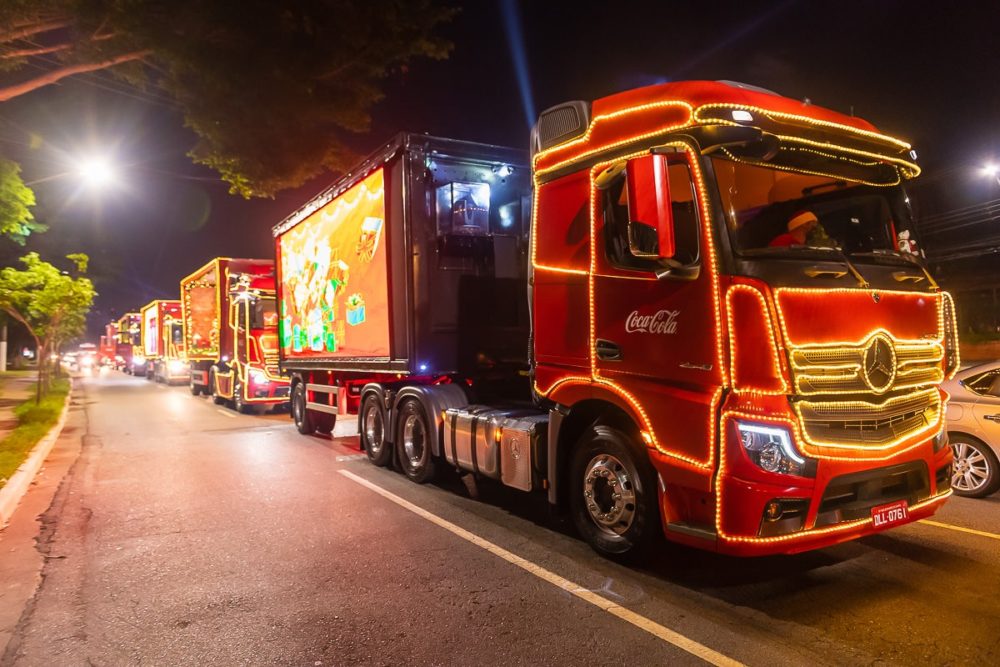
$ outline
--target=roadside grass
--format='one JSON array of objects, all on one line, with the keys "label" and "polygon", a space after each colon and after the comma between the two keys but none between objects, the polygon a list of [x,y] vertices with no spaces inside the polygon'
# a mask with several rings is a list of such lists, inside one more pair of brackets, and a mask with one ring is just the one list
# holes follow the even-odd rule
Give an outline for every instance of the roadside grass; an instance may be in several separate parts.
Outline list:
[{"label": "roadside grass", "polygon": [[63,408],[70,385],[66,378],[53,380],[49,393],[36,406],[34,395],[15,408],[14,413],[18,421],[18,426],[0,441],[0,489],[4,486],[10,477],[24,461],[34,447],[58,420]]}]

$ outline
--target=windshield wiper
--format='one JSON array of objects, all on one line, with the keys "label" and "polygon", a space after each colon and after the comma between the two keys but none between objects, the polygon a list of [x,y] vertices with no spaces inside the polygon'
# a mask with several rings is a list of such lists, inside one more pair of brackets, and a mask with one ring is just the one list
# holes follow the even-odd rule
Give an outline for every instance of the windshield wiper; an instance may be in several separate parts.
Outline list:
[{"label": "windshield wiper", "polygon": [[787,246],[751,249],[742,254],[754,256],[773,256],[792,255],[809,256],[833,254],[843,263],[862,289],[870,289],[870,284],[840,247],[832,246],[808,246]]},{"label": "windshield wiper", "polygon": [[926,267],[913,255],[909,253],[904,253],[883,249],[875,249],[871,251],[851,253],[850,257],[869,257],[881,259],[893,259],[900,260],[905,264],[916,266],[923,273],[932,289],[940,289],[938,285]]}]

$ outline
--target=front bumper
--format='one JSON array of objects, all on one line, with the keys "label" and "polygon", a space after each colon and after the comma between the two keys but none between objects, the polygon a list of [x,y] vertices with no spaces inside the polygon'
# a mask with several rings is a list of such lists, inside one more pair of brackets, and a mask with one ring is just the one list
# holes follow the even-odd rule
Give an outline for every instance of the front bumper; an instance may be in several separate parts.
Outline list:
[{"label": "front bumper", "polygon": [[[726,463],[717,482],[716,502],[719,506],[716,515],[717,551],[733,555],[750,556],[799,552],[828,546],[868,535],[931,516],[950,495],[951,450],[947,446],[935,452],[932,438],[904,447],[897,456],[886,456],[878,460],[859,460],[848,457],[816,460],[814,477],[804,477],[764,473],[742,458],[742,449],[731,425],[726,424]],[[876,526],[872,518],[871,509],[899,501],[907,501],[908,519],[888,526]],[[773,500],[792,511],[768,518],[766,508]]]}]

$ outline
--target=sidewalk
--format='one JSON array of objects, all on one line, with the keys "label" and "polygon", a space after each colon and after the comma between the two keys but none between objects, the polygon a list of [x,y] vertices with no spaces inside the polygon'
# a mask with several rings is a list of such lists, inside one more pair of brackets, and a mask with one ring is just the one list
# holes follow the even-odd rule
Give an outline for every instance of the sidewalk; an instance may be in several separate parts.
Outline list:
[{"label": "sidewalk", "polygon": [[9,371],[0,373],[0,439],[4,438],[8,433],[17,427],[18,421],[13,412],[15,408],[33,395],[36,375],[34,371]]}]

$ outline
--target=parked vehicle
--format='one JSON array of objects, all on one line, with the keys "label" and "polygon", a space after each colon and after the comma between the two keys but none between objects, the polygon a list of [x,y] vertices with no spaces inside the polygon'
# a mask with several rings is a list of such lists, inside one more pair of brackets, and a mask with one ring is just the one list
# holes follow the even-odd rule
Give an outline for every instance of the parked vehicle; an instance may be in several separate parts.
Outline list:
[{"label": "parked vehicle", "polygon": [[412,134],[401,134],[275,227],[282,369],[291,375],[293,417],[300,433],[329,432],[339,414],[356,402],[361,444],[374,465],[397,465],[414,482],[427,482],[445,465],[527,491],[544,491],[550,503],[569,512],[582,536],[600,553],[618,557],[648,546],[658,532],[676,542],[735,555],[785,553],[823,547],[932,515],[951,493],[951,455],[943,429],[945,397],[938,386],[958,365],[953,303],[923,267],[901,181],[920,173],[910,146],[861,120],[755,88],[722,82],[681,82],[638,89],[594,101],[564,103],[543,112],[531,134],[531,157],[510,149]]},{"label": "parked vehicle", "polygon": [[1000,487],[1000,396],[1000,360],[975,366],[959,371],[954,378],[942,386],[950,396],[947,411],[947,430],[954,456],[952,487],[957,495],[978,498],[994,494]]},{"label": "parked vehicle", "polygon": [[168,384],[176,382],[188,382],[190,370],[184,355],[183,329],[180,300],[156,300],[141,308],[141,318],[142,322],[141,337],[146,367],[146,378]]},{"label": "parked vehicle", "polygon": [[146,364],[141,345],[141,313],[134,312],[123,315],[117,322],[117,333],[115,367],[129,374],[146,374]]},{"label": "parked vehicle", "polygon": [[229,402],[237,411],[244,412],[254,409],[280,408],[288,404],[289,383],[278,371],[278,339],[275,300],[274,261],[268,260],[216,258],[182,280],[180,285],[186,357],[190,364],[190,387],[193,395],[210,394],[217,404]]}]

